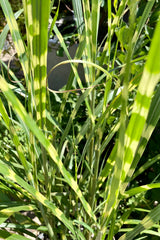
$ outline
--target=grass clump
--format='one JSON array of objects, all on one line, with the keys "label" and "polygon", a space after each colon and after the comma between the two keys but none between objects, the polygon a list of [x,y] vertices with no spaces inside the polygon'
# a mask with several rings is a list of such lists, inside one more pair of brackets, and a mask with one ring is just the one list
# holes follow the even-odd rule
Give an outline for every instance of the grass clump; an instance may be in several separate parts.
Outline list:
[{"label": "grass clump", "polygon": [[[16,237],[20,239],[39,238],[43,233],[43,238],[56,239],[108,240],[117,239],[132,239],[150,236],[159,237],[160,206],[156,201],[156,206],[148,205],[145,195],[146,191],[159,188],[160,184],[154,177],[143,185],[135,180],[160,158],[156,151],[154,156],[143,159],[143,154],[151,136],[159,120],[160,106],[159,102],[160,56],[160,46],[159,42],[160,28],[158,5],[156,1],[106,1],[72,1],[77,32],[76,36],[79,43],[74,59],[71,58],[64,39],[55,23],[59,12],[59,6],[54,9],[55,15],[50,15],[54,1],[46,0],[23,1],[26,35],[26,41],[23,40],[11,7],[8,0],[0,0],[11,34],[24,75],[23,83],[13,73],[9,72],[16,80],[16,84],[7,80],[6,76],[1,73],[0,78],[1,99],[0,97],[1,130],[0,187],[2,191],[0,198],[0,237],[7,239]],[[53,71],[62,64],[71,64],[71,71],[67,84],[59,93],[48,88],[47,79],[47,63],[48,37],[53,29],[68,60],[53,67]],[[85,82],[80,78],[77,71],[78,62],[83,65]],[[0,40],[4,41],[5,28],[0,36]],[[101,30],[101,22],[104,17],[104,31]],[[48,30],[49,18],[51,29]],[[154,35],[151,33],[155,25]]]}]

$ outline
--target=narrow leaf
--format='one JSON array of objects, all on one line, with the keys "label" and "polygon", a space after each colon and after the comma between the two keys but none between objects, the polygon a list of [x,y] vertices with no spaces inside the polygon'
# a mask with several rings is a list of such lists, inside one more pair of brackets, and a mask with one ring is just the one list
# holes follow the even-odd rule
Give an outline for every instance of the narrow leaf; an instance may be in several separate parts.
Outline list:
[{"label": "narrow leaf", "polygon": [[154,223],[158,222],[160,219],[160,205],[159,205],[153,209],[137,226],[131,231],[125,234],[121,237],[120,236],[119,240],[129,240],[127,239],[131,240],[134,239],[137,235],[143,231],[143,230],[148,229],[152,227]]}]

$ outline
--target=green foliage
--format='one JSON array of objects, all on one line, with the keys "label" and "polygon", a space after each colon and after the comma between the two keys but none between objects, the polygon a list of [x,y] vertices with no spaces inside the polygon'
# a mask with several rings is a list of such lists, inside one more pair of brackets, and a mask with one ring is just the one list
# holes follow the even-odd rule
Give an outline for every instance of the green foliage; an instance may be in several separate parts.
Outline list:
[{"label": "green foliage", "polygon": [[[0,49],[1,51],[9,29],[11,33],[24,75],[24,82],[20,81],[11,70],[7,72],[14,81],[9,81],[2,70],[0,77],[0,154],[0,238],[7,239],[27,239],[31,237],[39,239],[39,232],[50,239],[100,240],[125,239],[139,239],[150,236],[159,237],[159,228],[160,212],[159,199],[148,197],[149,191],[156,191],[160,187],[158,171],[152,175],[148,175],[147,181],[141,183],[142,175],[147,173],[159,160],[159,152],[150,139],[160,117],[159,91],[160,65],[160,47],[159,38],[160,32],[159,3],[153,0],[147,2],[143,1],[98,1],[72,0],[77,31],[76,36],[79,43],[74,59],[70,55],[65,41],[65,37],[55,24],[61,5],[55,1],[57,8],[53,8],[54,1],[47,0],[23,0],[25,25],[26,39],[22,37],[16,19],[22,11],[14,14],[8,0],[0,0],[1,5],[8,24],[3,30],[0,36]],[[68,59],[53,67],[51,71],[63,64],[71,64],[71,72],[66,86],[58,92],[50,90],[47,85],[47,65],[48,35],[51,36],[52,29],[57,37],[62,48]],[[78,63],[83,65],[85,82],[80,79],[77,70]],[[151,144],[151,149],[147,155],[147,145]],[[53,18],[49,15],[54,10],[55,14]],[[1,65],[7,69],[6,65],[1,60]],[[104,21],[103,32],[100,24]],[[52,28],[48,30],[48,22]]]}]

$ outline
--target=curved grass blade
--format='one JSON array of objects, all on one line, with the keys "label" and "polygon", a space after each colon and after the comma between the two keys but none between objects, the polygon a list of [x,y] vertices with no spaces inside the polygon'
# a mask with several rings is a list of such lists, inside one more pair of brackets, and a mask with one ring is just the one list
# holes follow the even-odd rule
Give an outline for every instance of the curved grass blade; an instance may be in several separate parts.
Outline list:
[{"label": "curved grass blade", "polygon": [[106,76],[110,77],[111,76],[109,72],[105,69],[97,64],[94,63],[89,61],[83,60],[74,59],[72,60],[71,58],[70,60],[66,60],[59,63],[51,68],[50,72],[48,73],[48,77],[52,71],[56,68],[61,65],[64,65],[68,63],[84,63],[88,65],[92,66],[103,72]]}]

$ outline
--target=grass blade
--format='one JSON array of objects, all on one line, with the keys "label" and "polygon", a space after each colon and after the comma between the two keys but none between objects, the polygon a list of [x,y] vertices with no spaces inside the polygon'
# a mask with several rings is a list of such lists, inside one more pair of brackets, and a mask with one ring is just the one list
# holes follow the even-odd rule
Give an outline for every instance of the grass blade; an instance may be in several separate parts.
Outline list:
[{"label": "grass blade", "polygon": [[[125,145],[126,147],[124,161],[125,162],[123,174],[123,182],[129,170],[130,165],[132,162],[142,134],[148,114],[150,106],[152,94],[153,94],[154,89],[158,82],[160,78],[160,46],[159,42],[160,28],[160,20],[159,20],[155,31],[147,61],[144,70],[139,86],[132,112],[132,115],[127,129],[126,136]],[[136,133],[135,131],[136,128]]]},{"label": "grass blade", "polygon": [[28,83],[28,74],[29,72],[27,59],[25,46],[24,45],[20,34],[19,31],[17,23],[10,5],[8,1],[9,0],[0,0],[1,6],[5,15],[11,34],[16,50],[17,53],[19,57],[21,63],[25,78],[26,78],[26,83]]},{"label": "grass blade", "polygon": [[5,208],[1,210],[0,211],[0,224],[4,223],[10,216],[17,212],[24,211],[32,211],[36,209],[37,208],[33,205],[22,205],[20,206]]},{"label": "grass blade", "polygon": [[126,191],[124,196],[127,198],[140,193],[142,192],[146,192],[145,191],[157,188],[160,188],[160,183],[151,183],[153,184],[149,184],[145,185],[130,189],[131,190]]},{"label": "grass blade", "polygon": [[3,230],[0,230],[0,237],[1,239],[10,240],[27,240],[28,238],[17,234],[13,234]]},{"label": "grass blade", "polygon": [[143,230],[148,229],[152,227],[154,223],[158,222],[160,219],[160,205],[159,205],[153,209],[140,223],[141,224],[139,224],[131,231],[125,234],[121,237],[120,236],[119,240],[126,240],[130,239],[130,240],[134,239],[137,235],[143,231]]},{"label": "grass blade", "polygon": [[[9,28],[8,24],[7,23],[3,30],[1,34],[0,35],[0,55],[3,48],[7,35],[8,34]],[[16,20],[19,16],[20,16],[23,11],[23,9],[22,9],[18,11],[14,14]]]}]

